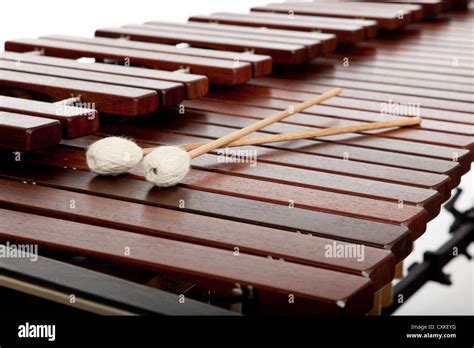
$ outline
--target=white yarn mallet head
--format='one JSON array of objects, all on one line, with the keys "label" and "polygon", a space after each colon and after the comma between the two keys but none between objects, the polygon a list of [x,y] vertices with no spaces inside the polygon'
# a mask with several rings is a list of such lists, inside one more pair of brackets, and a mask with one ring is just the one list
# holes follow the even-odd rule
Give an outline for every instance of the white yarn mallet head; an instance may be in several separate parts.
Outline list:
[{"label": "white yarn mallet head", "polygon": [[108,175],[115,176],[127,172],[141,161],[143,157],[143,150],[136,144],[132,141],[121,137],[107,137],[93,143],[88,149],[86,153],[87,166],[95,173],[102,175]]},{"label": "white yarn mallet head", "polygon": [[187,152],[181,148],[176,146],[160,146],[144,157],[143,164],[144,175],[147,181],[152,182],[161,187],[167,187],[176,185],[186,176],[189,171],[191,158]]},{"label": "white yarn mallet head", "polygon": [[195,158],[218,148],[222,148],[235,141],[251,133],[284,119],[291,115],[302,111],[314,105],[319,104],[330,98],[340,94],[341,88],[336,88],[315,98],[288,109],[229,134],[190,151],[187,153],[181,148],[174,146],[168,146],[162,151],[160,147],[153,151],[143,159],[144,174],[146,179],[151,182],[160,187],[166,187],[175,185],[181,181],[189,171],[191,159]]}]

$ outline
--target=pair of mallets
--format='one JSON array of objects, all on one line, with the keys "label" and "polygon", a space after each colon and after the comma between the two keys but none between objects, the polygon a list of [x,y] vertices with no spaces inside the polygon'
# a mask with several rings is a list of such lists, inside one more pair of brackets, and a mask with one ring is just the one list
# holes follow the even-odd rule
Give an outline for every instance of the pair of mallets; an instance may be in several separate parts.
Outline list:
[{"label": "pair of mallets", "polygon": [[110,137],[102,139],[92,144],[88,149],[86,154],[88,167],[94,172],[101,175],[118,175],[126,172],[142,161],[145,178],[159,187],[167,187],[176,185],[184,178],[189,171],[192,159],[220,148],[263,144],[334,135],[389,128],[418,125],[422,122],[420,117],[404,118],[392,121],[368,123],[354,126],[331,128],[320,130],[313,130],[264,136],[252,138],[244,138],[245,136],[286,118],[293,114],[301,112],[312,106],[319,104],[341,93],[341,88],[335,88],[317,97],[269,117],[217,139],[207,143],[187,144],[176,146],[165,146],[143,149],[130,140],[118,137]]}]

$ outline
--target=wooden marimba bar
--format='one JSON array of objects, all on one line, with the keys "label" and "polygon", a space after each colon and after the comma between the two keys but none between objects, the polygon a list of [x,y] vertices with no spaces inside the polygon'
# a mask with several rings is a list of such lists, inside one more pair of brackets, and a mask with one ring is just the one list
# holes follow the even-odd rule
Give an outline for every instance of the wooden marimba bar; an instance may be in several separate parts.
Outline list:
[{"label": "wooden marimba bar", "polygon": [[[414,244],[472,164],[474,126],[472,104],[472,32],[468,31],[473,12],[445,13],[449,8],[467,6],[466,2],[434,0],[389,0],[376,2],[279,3],[254,8],[247,14],[222,13],[191,17],[188,23],[151,22],[97,30],[94,38],[55,36],[7,41],[0,59],[0,143],[6,165],[0,169],[0,237],[4,242],[37,244],[50,258],[42,258],[36,268],[22,261],[2,262],[0,286],[74,306],[66,302],[68,290],[76,287],[85,300],[76,308],[102,314],[229,314],[224,310],[201,301],[250,314],[363,314],[379,312],[381,301],[390,304],[389,286],[396,275],[396,268],[410,253]],[[120,177],[98,177],[88,171],[83,152],[93,142],[111,134],[130,137],[144,147],[209,141],[335,87],[344,88],[341,95],[262,130],[256,136],[391,120],[401,116],[422,116],[422,125],[416,128],[374,131],[244,148],[245,152],[258,155],[253,163],[221,163],[222,156],[217,151],[195,159],[189,175],[176,187],[160,190],[144,180],[139,167]],[[116,287],[138,295],[129,301]],[[445,15],[449,20],[420,21]],[[181,306],[183,298],[200,300]],[[83,57],[94,58],[96,63],[82,63]]]}]

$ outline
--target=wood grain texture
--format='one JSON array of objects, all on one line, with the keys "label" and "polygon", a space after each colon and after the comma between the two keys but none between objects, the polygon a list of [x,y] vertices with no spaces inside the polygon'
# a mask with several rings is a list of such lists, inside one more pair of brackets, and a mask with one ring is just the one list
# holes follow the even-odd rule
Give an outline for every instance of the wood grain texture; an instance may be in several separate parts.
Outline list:
[{"label": "wood grain texture", "polygon": [[[370,61],[358,60],[360,61],[352,61],[349,70],[341,66],[341,61],[328,58],[320,58],[319,60],[305,66],[307,73],[321,73],[322,75],[331,74],[343,74],[347,75],[357,74],[357,79],[363,81],[367,78],[369,82],[374,76],[383,76],[384,80],[392,84],[414,85],[414,86],[438,89],[466,91],[469,86],[470,76],[445,75],[437,74],[433,72],[427,72],[393,68],[374,65],[370,65]],[[295,69],[295,75],[300,72]]]},{"label": "wood grain texture", "polygon": [[266,29],[234,25],[229,25],[206,22],[194,22],[190,21],[186,23],[182,24],[160,21],[152,21],[144,23],[150,25],[161,24],[183,26],[191,28],[210,29],[216,29],[220,32],[226,32],[246,35],[246,33],[263,35],[271,39],[278,37],[289,38],[296,38],[314,40],[314,39],[318,40],[322,43],[324,55],[332,52],[336,49],[337,43],[336,36],[333,34],[314,32],[311,33],[298,31],[264,28]]},{"label": "wood grain texture", "polygon": [[206,25],[202,23],[195,23],[191,22],[185,23],[174,23],[166,22],[152,21],[144,23],[143,27],[173,31],[208,33],[224,37],[240,37],[244,34],[246,38],[250,38],[254,40],[268,42],[285,43],[300,44],[306,47],[310,57],[317,57],[324,53],[328,53],[334,50],[335,46],[331,49],[331,40],[335,42],[335,37],[327,34],[318,34],[321,36],[311,35],[306,35],[309,37],[300,36],[296,35],[292,36],[284,33],[281,35],[272,35],[267,33],[272,29],[261,30],[257,30],[249,28],[236,27],[222,26],[216,28],[216,25]]},{"label": "wood grain texture", "polygon": [[0,69],[8,71],[20,72],[48,76],[64,78],[70,79],[76,81],[88,81],[111,85],[139,88],[155,91],[160,99],[160,104],[164,106],[171,106],[176,105],[183,101],[184,97],[184,89],[181,84],[172,82],[152,80],[133,77],[122,77],[101,73],[93,72],[79,71],[74,69],[55,67],[26,63],[17,64],[16,62],[0,61]]},{"label": "wood grain texture", "polygon": [[[471,149],[473,145],[472,138],[471,136],[462,135],[439,132],[427,132],[416,129],[402,129],[398,130],[376,133],[372,132],[371,134],[384,137],[393,138],[398,138],[402,137],[403,139],[419,143],[432,144],[447,147],[453,147]],[[252,90],[252,93],[264,96],[270,96],[287,100],[291,92],[298,92],[294,95],[300,95],[301,98],[312,95],[310,92],[305,95],[296,86],[296,90],[291,87],[291,82],[287,82],[286,87],[282,82],[287,80],[281,80],[280,82],[272,81],[252,81],[251,84],[256,84],[270,85],[273,87],[265,87],[261,89]],[[332,138],[331,140],[344,140],[350,138],[346,136],[341,136]],[[340,95],[342,96],[347,95],[347,89]],[[313,91],[318,91],[318,88]],[[330,105],[330,100],[327,105]],[[452,158],[452,152],[450,157]]]},{"label": "wood grain texture", "polygon": [[[292,168],[292,174],[288,176],[286,167],[260,163],[257,168],[253,168],[247,164],[229,164],[223,165],[217,162],[216,156],[207,156],[196,161],[196,168],[225,174],[251,178],[267,181],[273,181],[305,187],[337,192],[374,199],[385,200],[395,202],[403,201],[407,204],[413,204],[425,208],[428,213],[429,218],[434,218],[439,212],[439,206],[446,199],[446,195],[439,194],[433,190],[428,190],[417,188],[409,188],[399,185],[378,182],[365,179],[351,178],[333,173],[329,174]],[[292,157],[288,157],[288,162]]]},{"label": "wood grain texture", "polygon": [[245,52],[245,50],[252,50],[258,54],[271,56],[273,61],[277,63],[290,64],[296,64],[304,62],[313,57],[310,56],[306,46],[296,44],[259,41],[245,38],[222,37],[207,33],[201,33],[198,31],[186,32],[159,30],[155,30],[151,27],[137,26],[127,26],[118,28],[105,28],[97,30],[94,35],[100,37],[119,38],[126,35],[130,40],[156,43],[171,44],[187,43],[192,46],[226,51]]},{"label": "wood grain texture", "polygon": [[[318,171],[319,167],[313,156],[307,156],[289,152],[280,151],[257,147],[244,147],[245,151],[254,151],[258,156],[258,162],[253,166],[246,163],[219,163],[219,158],[223,157],[217,151],[216,156],[205,155],[193,161],[193,167],[197,169],[235,176],[253,178],[266,181],[271,181],[305,187],[344,193],[352,195],[395,202],[403,201],[408,204],[419,205],[427,210],[431,218],[437,215],[439,211],[439,206],[448,196],[447,185],[448,181],[446,176],[428,175],[421,179],[438,179],[442,181],[433,186],[424,186],[430,190],[423,189],[418,186],[410,187],[403,185],[398,185],[388,181],[387,175],[392,169],[387,170],[381,166],[368,166],[364,165],[354,166],[346,161],[332,161],[333,165],[330,172]],[[359,169],[367,173],[362,179],[354,176],[354,172]],[[418,173],[413,171],[404,173],[407,178],[414,178]],[[134,136],[147,131],[136,129],[136,133],[123,133],[128,136]],[[68,145],[89,146],[87,141],[81,144],[77,142],[68,142]],[[415,184],[407,179],[405,185]],[[378,177],[378,181],[368,180],[366,179]],[[321,162],[331,163],[322,157]],[[378,173],[370,175],[370,171]],[[435,191],[439,189],[440,195]]]},{"label": "wood grain texture", "polygon": [[187,99],[191,99],[198,98],[207,94],[208,88],[208,81],[206,77],[187,73],[183,74],[161,70],[151,69],[144,69],[135,67],[97,63],[90,64],[78,62],[71,59],[31,55],[11,52],[0,52],[0,60],[30,63],[35,64],[49,66],[75,69],[81,71],[89,71],[116,75],[117,76],[125,76],[142,78],[180,83],[184,86]]},{"label": "wood grain texture", "polygon": [[[339,30],[343,28],[347,31],[347,28],[362,28],[362,37],[360,42],[376,37],[379,31],[379,26],[377,22],[372,20],[368,20],[361,18],[357,19],[339,18],[333,17],[301,15],[302,14],[294,15],[289,18],[289,13],[284,14],[280,13],[256,12],[250,12],[250,16],[260,20],[284,20],[297,21],[305,26],[308,25],[312,25],[319,22],[321,26],[329,26],[333,28],[337,28]],[[349,41],[346,42],[341,42],[341,38],[344,41],[344,37],[339,35],[340,39],[338,39],[341,47],[350,46],[357,43]],[[339,34],[345,34],[343,31]],[[335,30],[333,34],[337,34]]]},{"label": "wood grain texture", "polygon": [[436,99],[463,102],[471,102],[470,94],[466,92],[437,90],[407,86],[400,86],[383,83],[382,79],[376,82],[368,81],[360,81],[352,79],[333,77],[329,77],[315,76],[315,78],[308,81],[309,83],[314,84],[328,86],[339,86],[344,89],[347,88],[371,91],[378,91],[386,93],[391,93],[401,95],[409,95],[417,98],[417,96]]},{"label": "wood grain texture", "polygon": [[[328,270],[255,256],[242,253],[237,257],[229,251],[126,232],[121,230],[105,228],[7,210],[2,210],[0,216],[1,226],[0,237],[18,241],[38,243],[48,248],[78,253],[106,260],[156,271],[167,271],[175,274],[190,275],[201,281],[232,285],[236,283],[253,286],[267,291],[275,296],[279,309],[289,314],[298,312],[299,306],[288,305],[288,294],[294,294],[296,302],[300,301],[306,305],[308,313],[333,314],[362,314],[369,310],[373,294],[373,288],[370,280],[362,277]],[[130,248],[131,252],[129,256],[125,255],[124,248]],[[16,221],[24,222],[19,225]]]},{"label": "wood grain texture", "polygon": [[[233,250],[236,246],[243,252],[259,255],[265,257],[269,255],[275,258],[281,258],[290,261],[369,277],[376,285],[377,289],[393,279],[395,266],[394,257],[390,252],[370,247],[365,248],[363,261],[357,258],[327,258],[326,253],[327,244],[332,246],[332,240],[319,237],[307,236],[269,228],[229,221],[222,225],[219,219],[160,208],[152,207],[82,194],[4,180],[0,180],[0,186],[3,192],[0,205],[5,208],[23,211],[58,218],[112,228],[117,228],[137,233],[205,245],[226,250]],[[71,209],[66,202],[75,201],[75,209]],[[341,246],[350,246],[350,244],[341,242]],[[107,212],[102,208],[108,206]]]},{"label": "wood grain texture", "polygon": [[[304,151],[307,153],[292,152],[286,151],[286,142],[269,147],[246,147],[245,151],[258,154],[258,164],[253,168],[247,163],[238,169],[230,164],[218,165],[219,158],[223,156],[221,151],[218,157],[207,157],[209,162],[217,171],[222,170],[232,172],[258,172],[264,168],[263,162],[293,167],[294,181],[284,174],[285,168],[274,167],[282,173],[266,174],[261,177],[275,178],[279,177],[284,181],[293,181],[298,182],[302,177],[298,175],[307,176],[299,169],[312,170],[306,174],[313,179],[321,176],[323,187],[332,182],[331,175],[338,184],[332,188],[339,190],[352,192],[356,195],[355,183],[349,183],[342,175],[347,175],[351,176],[350,180],[356,180],[354,176],[366,179],[373,179],[390,183],[389,185],[380,183],[379,193],[367,188],[360,190],[358,194],[371,192],[375,196],[396,199],[402,199],[399,194],[394,194],[396,190],[387,196],[382,194],[383,188],[396,187],[391,184],[412,185],[419,188],[423,187],[439,191],[443,197],[448,198],[452,185],[447,176],[430,173],[422,173],[411,170],[392,168],[381,165],[373,165],[365,163],[356,163],[342,159],[343,152],[334,151],[340,155],[335,159],[329,159],[325,157],[313,156],[319,152]],[[176,123],[173,128],[166,124],[160,127],[172,132],[183,134],[181,137],[171,136],[165,132],[154,131],[145,126],[135,126],[129,125],[114,127],[114,131],[124,135],[145,140],[152,143],[177,144],[185,142],[186,138],[184,134],[205,138],[217,137],[230,131],[223,127],[208,126],[189,122],[193,116],[189,114],[189,121]],[[445,173],[454,175],[459,171],[452,167],[457,165],[451,162],[450,170]],[[212,116],[220,117],[218,115],[205,113],[206,117],[211,121]],[[222,122],[223,126],[233,125],[232,121]],[[366,184],[370,186],[372,182],[361,180],[360,184]],[[347,152],[348,156],[352,156],[352,149],[346,148]],[[331,173],[326,176],[318,171]],[[338,146],[328,144],[328,148]],[[306,184],[311,185],[309,181],[303,180]],[[203,164],[202,168],[211,168]],[[195,165],[205,160],[198,160]],[[313,148],[321,147],[316,144]],[[240,119],[243,123],[248,121]],[[398,188],[404,190],[403,186]],[[308,144],[307,148],[311,148]]]},{"label": "wood grain texture", "polygon": [[[421,118],[417,117],[406,118],[381,122],[371,122],[352,126],[331,128],[320,130],[308,130],[304,131],[270,135],[240,139],[228,144],[227,147],[232,147],[260,145],[270,144],[280,142],[316,138],[335,135],[360,132],[379,129],[385,129],[397,127],[402,127],[417,126],[421,124]],[[180,147],[188,151],[195,149],[206,144],[205,142],[201,143],[195,143],[181,144]],[[152,152],[152,148],[143,149],[144,154]]]},{"label": "wood grain texture", "polygon": [[[288,206],[290,201],[296,207],[316,211],[325,212],[375,221],[407,226],[411,231],[414,239],[418,238],[425,230],[428,217],[427,211],[423,208],[406,204],[401,209],[398,202],[388,202],[333,192],[291,185],[284,183],[258,180],[256,179],[224,175],[207,171],[192,169],[189,174],[181,184],[186,187],[198,190],[246,198]],[[71,167],[87,169],[84,157],[80,152],[75,159],[71,158],[73,154],[65,156],[72,163]],[[54,154],[49,155],[53,157],[62,155],[57,147]],[[135,175],[142,175],[138,169],[130,172]],[[41,162],[53,160],[49,159],[41,159]]]},{"label": "wood grain texture", "polygon": [[[362,82],[375,82],[385,84],[424,88],[455,92],[470,92],[468,78],[464,78],[448,80],[444,80],[438,75],[426,73],[418,73],[401,70],[365,67],[356,63],[350,65],[350,68],[341,66],[340,61],[324,58],[300,68],[295,67],[289,71],[280,69],[272,76],[287,76],[291,75],[299,80],[308,81],[316,80],[319,77],[331,77],[347,79]],[[447,116],[446,121],[452,121]],[[442,115],[432,117],[442,117]]]},{"label": "wood grain texture", "polygon": [[288,14],[290,11],[296,15],[317,16],[322,16],[342,18],[362,18],[376,21],[381,29],[394,30],[399,28],[413,21],[412,11],[408,10],[403,11],[403,17],[399,17],[398,11],[404,8],[394,8],[394,6],[389,6],[379,7],[375,4],[367,8],[366,4],[358,4],[342,2],[337,4],[327,2],[323,2],[316,4],[297,2],[291,3],[273,3],[263,6],[252,7],[251,11],[256,12],[264,12]]},{"label": "wood grain texture", "polygon": [[[368,90],[346,87],[341,95],[342,96],[365,100],[370,100],[388,103],[389,99],[394,103],[409,104],[411,103],[423,105],[425,108],[441,110],[456,111],[470,113],[470,103],[466,101],[448,100],[437,99],[433,97],[417,95],[406,95],[399,93],[402,91],[382,91]],[[329,88],[323,84],[308,83],[297,81],[289,81],[285,79],[271,78],[266,77],[250,81],[252,85],[286,89],[288,90],[299,91],[307,93],[321,93],[317,91]]]},{"label": "wood grain texture", "polygon": [[0,148],[18,151],[32,151],[58,144],[61,139],[61,126],[59,121],[9,112],[0,112]]},{"label": "wood grain texture", "polygon": [[86,135],[98,130],[99,126],[99,118],[96,110],[78,107],[68,106],[63,106],[59,107],[52,103],[48,103],[24,99],[0,96],[0,111],[19,113],[27,115],[58,120],[61,124],[63,137],[70,138],[74,138]]},{"label": "wood grain texture", "polygon": [[[441,12],[442,12],[445,6],[444,1],[440,0],[378,0],[379,3],[386,3],[409,4],[413,4],[421,6],[424,16],[428,17],[436,15]],[[373,3],[373,0],[360,0],[363,2],[368,2]]]},{"label": "wood grain texture", "polygon": [[186,56],[192,56],[232,61],[238,60],[252,65],[253,77],[258,77],[268,75],[272,70],[272,60],[270,56],[265,55],[253,54],[249,52],[241,53],[191,47],[178,47],[174,45],[169,45],[122,39],[118,40],[105,37],[84,38],[80,37],[57,35],[40,37],[44,39],[93,44],[113,47],[126,48],[155,52],[176,54]]},{"label": "wood grain texture", "polygon": [[[315,118],[315,116],[322,120],[332,121],[335,125],[340,123],[349,125],[358,124],[365,122],[382,122],[399,119],[402,117],[417,117],[410,115],[405,116],[391,113],[389,109],[392,107],[397,108],[396,104],[385,103],[386,113],[381,112],[377,112],[376,106],[380,107],[381,103],[371,102],[361,102],[358,109],[353,109],[349,107],[357,102],[353,100],[343,100],[339,101],[333,100],[328,102],[327,105],[314,106],[304,111],[303,114],[307,114],[312,116],[306,118],[310,120]],[[284,100],[265,98],[247,94],[243,88],[244,93],[230,92],[212,91],[206,98],[186,104],[198,108],[202,105],[211,107],[213,105],[218,103],[246,105],[262,108],[276,108],[287,107],[292,103],[300,102],[298,100],[294,100],[289,96]],[[462,123],[446,122],[442,120],[423,119],[419,127],[411,127],[410,129],[418,129],[418,132],[434,132],[433,137],[440,136],[436,133],[450,133],[465,136],[469,136],[474,135],[474,124],[471,125]],[[295,119],[305,118],[305,116],[296,115]]]},{"label": "wood grain texture", "polygon": [[159,105],[159,99],[157,93],[152,90],[128,87],[110,85],[101,83],[75,80],[48,76],[2,70],[0,70],[0,86],[11,88],[18,88],[30,91],[40,92],[49,95],[57,101],[71,97],[71,94],[76,94],[81,96],[84,103],[89,103],[94,106],[99,112],[103,112],[120,115],[137,116],[156,111]]},{"label": "wood grain texture", "polygon": [[[160,128],[174,133],[211,138],[218,137],[229,132],[234,128],[240,128],[249,123],[249,117],[265,117],[266,110],[244,109],[240,107],[231,106],[225,111],[225,103],[220,103],[220,112],[196,111],[188,109],[186,122],[178,119],[172,119],[170,114],[166,120],[165,117],[156,123]],[[408,174],[409,171],[388,170],[387,168],[381,168],[381,175],[377,175],[376,167],[366,166],[367,170],[364,175],[361,171],[356,173],[351,170],[357,170],[355,164],[349,162],[345,167],[353,167],[345,169],[354,175],[383,178],[389,181],[439,189],[444,192],[443,185],[451,186],[446,181],[446,177],[425,173]],[[302,140],[294,142],[287,142],[280,144],[269,144],[269,147],[284,150],[290,149],[299,152],[314,154],[319,154],[322,149],[322,156],[327,154],[324,149],[338,148],[332,141],[322,143],[326,138],[314,139]],[[297,119],[299,115],[295,115],[286,122],[278,123],[264,129],[259,133],[253,135],[258,136],[271,133],[277,134],[308,129],[306,125],[294,124],[290,121]],[[160,139],[161,135],[138,125],[139,130],[134,130],[134,127],[118,126],[115,131],[146,140]],[[356,149],[345,147],[347,151],[337,152],[332,156],[344,161],[344,153],[346,153],[347,160],[351,161],[352,155]],[[441,174],[455,174],[458,170],[450,171],[458,165],[450,157],[451,164],[444,163],[443,168],[449,168],[447,172]],[[374,158],[375,162],[385,165],[384,153],[379,152],[380,157]],[[355,135],[347,139],[367,138],[371,139],[371,137]],[[319,123],[323,128],[332,126],[333,122],[329,121],[326,125]],[[432,161],[425,170],[433,172]],[[324,159],[318,159],[317,163],[325,163]],[[463,169],[469,169],[468,161]],[[412,148],[416,148],[417,144],[412,144]],[[228,111],[228,114],[220,113]],[[451,157],[453,152],[448,153]]]},{"label": "wood grain texture", "polygon": [[[402,57],[407,59],[412,58],[415,63],[419,62],[419,58],[425,58],[427,65],[441,65],[438,63],[447,62],[451,57],[451,66],[456,67],[453,63],[452,57],[449,53],[453,46],[458,44],[469,46],[469,39],[466,39],[454,37],[440,38],[436,36],[426,35],[417,35],[418,31],[414,29],[411,31],[404,32],[400,34],[393,34],[386,40],[376,40],[368,42],[362,44],[360,54],[380,55],[380,57],[386,57],[390,52],[399,47],[413,47],[413,51],[395,51],[393,57]],[[469,57],[459,49],[453,49],[454,53],[460,53],[457,66],[465,68],[470,62]],[[428,44],[430,39],[435,40],[437,44],[445,44],[447,49],[442,49],[442,46],[429,46]],[[399,39],[403,41],[395,40]]]},{"label": "wood grain texture", "polygon": [[294,30],[311,32],[312,31],[319,31],[336,35],[338,43],[347,44],[352,44],[363,40],[366,35],[365,28],[359,25],[350,25],[324,21],[314,21],[310,23],[306,21],[291,20],[286,16],[277,16],[279,15],[265,17],[263,14],[258,16],[254,15],[222,13],[217,13],[207,16],[202,15],[189,17],[189,21],[206,22],[216,22],[222,24],[245,26],[259,27],[263,26],[274,29]]},{"label": "wood grain texture", "polygon": [[[462,57],[449,57],[448,55],[428,54],[429,53],[409,54],[400,53],[390,54],[396,47],[396,45],[386,45],[385,51],[383,48],[379,50],[377,46],[371,46],[370,44],[366,44],[357,50],[349,50],[329,55],[334,58],[340,59],[344,57],[356,62],[367,57],[371,57],[376,62],[385,63],[386,60],[389,63],[405,63],[410,65],[412,70],[417,70],[418,68],[425,69],[435,72],[438,66],[442,72],[457,71],[458,76],[462,71],[468,71],[472,64],[469,58]],[[450,54],[455,54],[458,52],[453,52]]]},{"label": "wood grain texture", "polygon": [[[395,133],[393,138],[385,138],[361,136],[355,135],[349,138],[330,140],[332,142],[343,143],[349,145],[367,147],[395,152],[427,157],[444,159],[450,161],[456,159],[464,168],[464,172],[469,170],[471,159],[470,151],[457,148],[453,143],[457,137],[452,138],[450,134],[451,142],[449,145],[434,145],[427,143],[420,143],[422,142],[413,143],[413,137],[407,136],[402,142],[399,138],[402,132]],[[264,87],[253,88],[244,94],[258,95],[276,99],[291,100],[298,100],[298,99],[312,96],[312,93],[297,92],[286,90]],[[461,142],[460,146],[465,146],[471,142],[464,137],[463,141]],[[332,102],[347,102],[346,98],[337,98]],[[244,91],[250,87],[246,86],[239,89],[239,92]],[[362,104],[365,101],[355,101],[353,102]],[[291,143],[286,146],[292,146]],[[326,103],[330,104],[331,100]]]},{"label": "wood grain texture", "polygon": [[6,41],[5,46],[6,51],[25,52],[40,48],[45,50],[45,55],[55,57],[76,59],[83,57],[93,57],[97,59],[110,59],[122,62],[128,60],[133,65],[143,65],[147,67],[168,70],[177,70],[183,67],[189,67],[191,73],[207,76],[210,82],[219,84],[230,85],[240,84],[248,81],[252,76],[252,67],[249,63],[241,62],[236,63],[220,59],[215,59],[200,57],[190,57],[165,53],[161,53],[142,51],[130,49],[87,44],[75,43],[41,39],[36,40],[22,39],[23,40]]},{"label": "wood grain texture", "polygon": [[[449,58],[443,57],[436,59],[429,59],[421,57],[414,57],[397,54],[391,54],[375,53],[373,48],[367,50],[350,50],[343,52],[329,55],[331,58],[340,59],[347,58],[354,62],[359,62],[370,56],[371,64],[386,67],[393,67],[397,69],[410,70],[446,74],[450,74],[462,76],[472,76],[471,65],[464,64],[461,57],[461,65],[457,66],[453,66],[453,57]],[[461,48],[458,53],[466,50]],[[457,54],[458,52],[452,52],[452,54]],[[410,49],[409,45],[406,49]]]},{"label": "wood grain texture", "polygon": [[[77,159],[77,152],[68,151],[48,157],[48,166],[37,162],[38,158],[34,159],[28,158],[21,164],[12,165],[1,170],[1,175],[6,178],[30,182],[43,186],[90,194],[122,201],[170,209],[262,226],[293,232],[299,232],[352,243],[358,243],[391,251],[398,263],[410,253],[412,245],[411,235],[406,227],[397,226],[342,216],[305,210],[296,207],[291,209],[285,206],[243,198],[224,195],[178,187],[166,190],[153,189],[147,182],[135,178],[119,177],[112,178],[96,176],[85,169]],[[36,155],[40,160],[49,154]],[[181,200],[185,200],[185,206],[180,205]],[[37,170],[29,170],[33,165]],[[83,170],[72,170],[71,167]]]},{"label": "wood grain texture", "polygon": [[[441,103],[438,105],[432,105],[421,104],[421,102],[426,101],[429,103],[434,100],[431,98],[426,100],[426,99],[419,97],[412,97],[408,96],[406,102],[402,103],[404,96],[400,95],[395,96],[388,94],[378,94],[368,91],[351,91],[346,88],[340,98],[350,98],[348,99],[340,99],[336,101],[348,105],[348,108],[354,109],[361,109],[369,111],[374,111],[377,104],[379,107],[378,111],[380,112],[381,106],[380,102],[387,104],[390,100],[394,103],[400,103],[403,105],[409,105],[419,103],[425,107],[420,107],[420,114],[423,118],[444,121],[469,124],[472,123],[471,116],[468,109],[463,110],[466,106],[465,102],[460,104],[457,103],[453,104],[449,101],[445,101],[445,106],[443,107]],[[307,66],[306,68],[308,73],[321,70],[320,67],[316,67],[312,68]],[[292,95],[291,91],[287,91],[288,95]],[[368,104],[372,108],[365,108]],[[315,87],[314,85],[309,87],[310,89]],[[304,84],[304,79],[300,82]],[[245,91],[244,87],[241,91]],[[277,90],[275,94],[279,93]],[[438,111],[437,113],[432,111]],[[361,106],[358,108],[357,105]]]},{"label": "wood grain texture", "polygon": [[[463,173],[463,168],[458,162],[409,155],[358,147],[348,146],[336,143],[305,140],[288,143],[272,144],[255,148],[258,154],[258,162],[265,162],[283,164],[294,167],[305,168],[331,173],[339,173],[353,176],[409,185],[441,189],[440,181],[436,184],[435,177],[430,173],[448,175],[451,180],[454,184]],[[140,128],[127,130],[121,127],[114,129],[119,134],[127,134],[135,138],[141,138],[140,144],[144,147],[151,147],[157,144],[174,145],[188,142],[199,143],[223,134],[226,130],[219,126],[208,125],[204,134],[198,127],[196,132],[192,131],[186,131],[181,134],[179,129],[175,128],[172,133],[165,130],[148,131]],[[93,137],[84,137],[73,142],[67,142],[68,145],[85,147],[91,142],[101,138],[93,135]],[[347,154],[350,165],[344,160],[344,154]],[[206,116],[214,117],[213,113],[205,113]],[[336,169],[340,166],[344,167],[343,171]],[[426,177],[423,172],[429,173]],[[424,180],[430,181],[431,185]]]},{"label": "wood grain texture", "polygon": [[340,94],[341,89],[337,88],[334,88],[308,100],[296,105],[291,108],[287,108],[276,113],[266,118],[261,119],[251,124],[244,126],[244,127],[205,144],[204,145],[189,151],[189,157],[193,159],[213,150],[223,147],[237,140],[261,129],[277,123],[285,119],[295,113],[299,113],[312,106],[323,103],[327,100]]}]

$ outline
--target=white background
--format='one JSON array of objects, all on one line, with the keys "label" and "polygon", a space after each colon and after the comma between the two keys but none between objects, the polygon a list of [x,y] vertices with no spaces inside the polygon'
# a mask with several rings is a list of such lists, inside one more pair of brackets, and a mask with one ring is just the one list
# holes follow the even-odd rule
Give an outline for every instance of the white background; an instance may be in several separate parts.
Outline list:
[{"label": "white background", "polygon": [[[54,34],[93,36],[94,30],[103,27],[139,23],[150,20],[166,20],[184,22],[189,16],[221,11],[247,12],[250,7],[271,2],[270,0],[236,0],[232,1],[202,0],[169,0],[165,1],[137,0],[122,1],[118,0],[84,0],[73,2],[55,0],[27,1],[2,1],[0,13],[0,43],[3,48],[4,40],[18,38],[33,38],[38,36]],[[449,287],[430,282],[402,307],[397,314],[474,314],[473,283],[473,262],[469,262],[462,256],[448,264],[446,271],[452,275],[453,286]],[[444,212],[428,225],[428,231],[417,241],[415,250],[405,262],[405,266],[422,259],[424,250],[435,250],[449,237],[447,230],[452,220],[449,214]],[[472,172],[464,177],[461,186],[465,191],[458,205],[459,209],[464,210],[474,205],[473,177]],[[471,244],[471,254],[474,254],[474,249]]]}]

